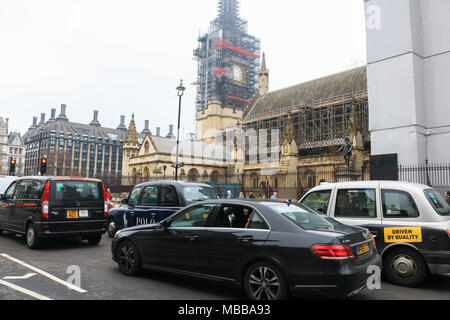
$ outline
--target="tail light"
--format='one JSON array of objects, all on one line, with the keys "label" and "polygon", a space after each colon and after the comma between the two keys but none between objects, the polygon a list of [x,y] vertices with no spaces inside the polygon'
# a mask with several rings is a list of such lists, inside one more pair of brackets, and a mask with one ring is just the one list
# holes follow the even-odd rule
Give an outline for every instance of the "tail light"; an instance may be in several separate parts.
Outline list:
[{"label": "tail light", "polygon": [[449,236],[450,238],[450,230],[447,230]]},{"label": "tail light", "polygon": [[310,248],[315,255],[324,260],[349,260],[354,258],[353,252],[350,246],[344,245],[327,245],[317,244]]},{"label": "tail light", "polygon": [[376,240],[375,239],[377,238],[373,237],[372,236],[373,244],[373,248],[376,249],[377,248],[376,245]]},{"label": "tail light", "polygon": [[42,203],[41,212],[42,216],[44,219],[48,219],[49,209],[49,197],[50,181],[47,181],[45,185],[44,190],[42,196]]},{"label": "tail light", "polygon": [[109,213],[108,201],[106,192],[104,184],[102,183],[104,199],[104,216],[107,217]]}]

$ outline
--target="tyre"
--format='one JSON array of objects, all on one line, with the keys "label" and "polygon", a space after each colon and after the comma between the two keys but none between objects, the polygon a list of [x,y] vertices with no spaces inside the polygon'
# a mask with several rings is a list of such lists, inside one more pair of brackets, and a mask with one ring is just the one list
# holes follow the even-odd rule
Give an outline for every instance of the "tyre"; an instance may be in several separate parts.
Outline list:
[{"label": "tyre", "polygon": [[279,269],[272,264],[267,262],[257,262],[250,266],[247,270],[244,277],[244,288],[248,298],[251,300],[282,300],[286,298],[288,293],[288,288],[283,275],[279,270]]},{"label": "tyre", "polygon": [[140,258],[139,253],[135,245],[129,241],[123,241],[119,246],[117,252],[117,258],[119,269],[123,274],[130,276],[135,276],[139,274],[140,268]]},{"label": "tyre", "polygon": [[38,237],[38,235],[33,223],[29,223],[27,226],[26,235],[26,243],[28,247],[29,248],[34,250],[39,248],[41,244],[41,240]]},{"label": "tyre", "polygon": [[102,238],[102,236],[100,233],[99,235],[91,236],[87,238],[89,244],[93,244],[94,245],[99,244]]},{"label": "tyre", "polygon": [[383,264],[385,275],[390,282],[403,286],[410,287],[417,287],[424,281],[428,274],[428,269],[424,260],[420,254],[414,250],[409,248],[397,248],[387,253],[387,254],[383,259]]},{"label": "tyre", "polygon": [[116,229],[115,222],[113,218],[110,218],[108,221],[107,230],[108,236],[113,239],[117,231]]}]

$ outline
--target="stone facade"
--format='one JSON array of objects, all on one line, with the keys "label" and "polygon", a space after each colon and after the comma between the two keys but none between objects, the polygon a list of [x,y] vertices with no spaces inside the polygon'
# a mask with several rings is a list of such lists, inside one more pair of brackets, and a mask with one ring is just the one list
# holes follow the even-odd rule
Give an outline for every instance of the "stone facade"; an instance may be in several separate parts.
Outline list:
[{"label": "stone facade", "polygon": [[0,118],[0,175],[9,175],[10,165],[10,160],[12,159],[16,160],[15,175],[18,176],[24,176],[25,151],[25,147],[22,140],[20,133],[16,132],[9,132],[9,123],[8,119]]}]

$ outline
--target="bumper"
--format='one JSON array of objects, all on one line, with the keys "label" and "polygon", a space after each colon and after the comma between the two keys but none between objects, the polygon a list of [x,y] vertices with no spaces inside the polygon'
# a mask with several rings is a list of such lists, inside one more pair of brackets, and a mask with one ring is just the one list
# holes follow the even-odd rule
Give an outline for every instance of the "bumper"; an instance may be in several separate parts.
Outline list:
[{"label": "bumper", "polygon": [[97,235],[101,234],[105,234],[107,230],[106,221],[101,220],[99,221],[73,222],[42,223],[36,223],[39,238],[44,238],[71,237],[81,236],[85,237]]},{"label": "bumper", "polygon": [[[290,289],[293,291],[308,290],[318,290],[341,296],[352,296],[358,293],[362,290],[366,288],[369,284],[373,284],[380,279],[382,264],[381,259],[378,255],[364,264],[356,267],[349,268],[343,264],[332,273],[328,273],[317,275],[311,275],[307,277],[308,279],[307,283],[299,283],[291,285]],[[379,270],[379,272],[375,272],[374,270]]]}]

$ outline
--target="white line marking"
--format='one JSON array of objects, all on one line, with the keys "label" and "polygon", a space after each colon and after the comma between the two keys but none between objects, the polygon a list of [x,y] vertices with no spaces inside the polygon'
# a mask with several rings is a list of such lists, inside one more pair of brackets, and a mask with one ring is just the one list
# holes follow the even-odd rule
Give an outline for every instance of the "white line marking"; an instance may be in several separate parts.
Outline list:
[{"label": "white line marking", "polygon": [[12,257],[7,254],[0,254],[3,257],[19,264],[52,280],[67,287],[67,288],[71,289],[80,293],[86,293],[87,291],[76,286],[72,284],[62,280],[48,273],[30,265],[13,257]]},{"label": "white line marking", "polygon": [[13,284],[2,280],[0,280],[0,284],[8,287],[15,290],[25,294],[33,297],[40,300],[54,300],[50,298],[39,294],[35,292],[29,290]]},{"label": "white line marking", "polygon": [[37,274],[35,273],[29,273],[23,276],[9,276],[3,277],[3,279],[8,280],[24,280],[30,278],[35,275]]}]

